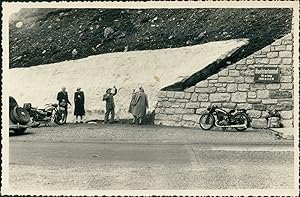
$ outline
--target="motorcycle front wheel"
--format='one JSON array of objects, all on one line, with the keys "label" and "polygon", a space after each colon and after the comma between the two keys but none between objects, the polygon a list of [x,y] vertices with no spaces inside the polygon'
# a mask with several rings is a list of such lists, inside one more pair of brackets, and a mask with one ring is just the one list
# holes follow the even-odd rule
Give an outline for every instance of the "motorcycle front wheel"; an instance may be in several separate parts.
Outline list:
[{"label": "motorcycle front wheel", "polygon": [[64,111],[57,111],[55,114],[54,122],[57,124],[62,125],[66,123],[66,112]]},{"label": "motorcycle front wheel", "polygon": [[207,114],[203,114],[200,118],[199,123],[200,127],[204,130],[210,130],[214,125],[215,119],[213,115],[211,114],[205,113]]},{"label": "motorcycle front wheel", "polygon": [[234,128],[238,131],[243,131],[247,129],[248,121],[248,119],[245,114],[237,114],[232,118],[235,120],[236,124],[241,125],[246,125],[246,127],[236,127]]}]

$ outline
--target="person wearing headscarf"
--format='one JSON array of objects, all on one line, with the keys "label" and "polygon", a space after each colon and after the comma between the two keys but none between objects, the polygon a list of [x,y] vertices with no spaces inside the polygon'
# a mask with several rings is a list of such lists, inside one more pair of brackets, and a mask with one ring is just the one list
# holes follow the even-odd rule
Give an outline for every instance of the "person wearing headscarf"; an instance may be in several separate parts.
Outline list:
[{"label": "person wearing headscarf", "polygon": [[[132,114],[133,114],[134,109],[137,101],[137,93],[139,93],[134,90],[136,89],[133,89],[132,95],[130,103],[128,112]],[[135,123],[137,118],[135,118],[137,117],[133,115],[134,117],[132,123],[133,124]]]},{"label": "person wearing headscarf", "polygon": [[77,90],[74,94],[74,101],[75,105],[74,114],[76,117],[76,123],[78,123],[78,116],[80,116],[80,123],[83,123],[83,116],[85,115],[84,100],[85,99],[84,97],[84,93],[85,92],[81,91],[81,88],[77,88]]},{"label": "person wearing headscarf", "polygon": [[65,108],[65,113],[67,119],[67,112],[68,114],[67,110],[68,104],[72,105],[71,104],[68,98],[68,94],[65,87],[62,87],[62,91],[60,91],[57,95],[57,99],[59,106],[60,106],[64,108]]},{"label": "person wearing headscarf", "polygon": [[143,119],[144,118],[146,114],[146,110],[149,106],[148,104],[148,100],[147,96],[144,92],[144,89],[141,87],[140,86],[138,94],[136,96],[136,102],[135,106],[133,110],[133,114],[136,119],[138,120],[138,124],[141,124]]},{"label": "person wearing headscarf", "polygon": [[109,114],[111,114],[111,118],[110,122],[113,123],[114,121],[115,110],[114,110],[115,108],[114,99],[113,97],[117,94],[117,90],[115,86],[113,86],[114,92],[115,93],[110,92],[113,90],[110,88],[107,89],[105,94],[103,96],[103,101],[106,101],[106,109],[104,123],[107,123],[109,118]]}]

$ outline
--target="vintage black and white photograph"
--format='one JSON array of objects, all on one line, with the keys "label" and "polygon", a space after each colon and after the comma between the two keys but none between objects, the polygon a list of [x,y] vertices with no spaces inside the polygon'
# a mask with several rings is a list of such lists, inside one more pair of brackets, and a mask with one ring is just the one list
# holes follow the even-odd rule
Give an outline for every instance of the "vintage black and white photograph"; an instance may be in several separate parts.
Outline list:
[{"label": "vintage black and white photograph", "polygon": [[182,191],[192,191],[196,194],[209,194],[213,191],[219,191],[218,195],[228,194],[252,195],[256,194],[283,195],[297,195],[299,191],[298,153],[299,71],[299,5],[295,2],[259,2],[232,4],[223,2],[222,6],[201,2],[190,4],[170,2],[160,7],[158,1],[152,5],[148,2],[134,4],[129,2],[106,4],[78,3],[3,3],[3,34],[2,125],[2,153],[8,157],[2,160],[4,168],[2,179],[4,192],[22,194],[48,194],[67,191],[74,195],[87,191],[156,191],[149,194],[160,194],[159,191]]}]

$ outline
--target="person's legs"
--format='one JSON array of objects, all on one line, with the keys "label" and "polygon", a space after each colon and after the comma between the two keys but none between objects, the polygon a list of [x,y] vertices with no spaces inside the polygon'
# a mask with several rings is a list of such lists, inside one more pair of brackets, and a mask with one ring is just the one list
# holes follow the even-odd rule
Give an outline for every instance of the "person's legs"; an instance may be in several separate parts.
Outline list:
[{"label": "person's legs", "polygon": [[114,118],[115,114],[114,108],[112,108],[111,111],[111,122],[114,122]]},{"label": "person's legs", "polygon": [[104,123],[107,123],[108,122],[108,118],[110,113],[110,109],[106,108],[105,116]]},{"label": "person's legs", "polygon": [[135,124],[137,119],[137,117],[135,115],[132,122],[132,124]]},{"label": "person's legs", "polygon": [[76,116],[76,123],[78,123],[78,116],[76,114],[75,118]]},{"label": "person's legs", "polygon": [[83,116],[81,114],[80,119],[80,123],[83,123]]}]

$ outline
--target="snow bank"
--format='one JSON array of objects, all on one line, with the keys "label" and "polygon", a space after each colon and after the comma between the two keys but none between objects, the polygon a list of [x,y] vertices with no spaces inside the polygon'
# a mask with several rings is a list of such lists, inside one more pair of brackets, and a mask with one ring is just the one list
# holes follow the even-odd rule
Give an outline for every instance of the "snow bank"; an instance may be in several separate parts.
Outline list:
[{"label": "snow bank", "polygon": [[[66,87],[69,94],[70,100],[73,104],[74,91],[80,86],[85,93],[86,99],[85,105],[87,113],[87,119],[103,119],[105,104],[102,100],[102,96],[107,88],[115,85],[119,91],[115,97],[116,109],[116,117],[122,119],[132,117],[127,113],[132,91],[142,85],[148,95],[151,112],[154,108],[157,100],[157,95],[160,89],[188,77],[218,59],[222,59],[236,50],[248,42],[245,40],[229,40],[209,43],[187,47],[169,49],[116,53],[107,54],[92,56],[83,59],[25,68],[17,68],[9,70],[9,89],[10,95],[14,96],[21,105],[25,102],[30,102],[35,106],[42,107],[47,103],[51,103],[56,102],[56,96],[58,91],[60,91],[62,86]],[[73,107],[70,106],[69,113],[73,113]],[[73,116],[69,116],[69,121],[72,121]]]}]

